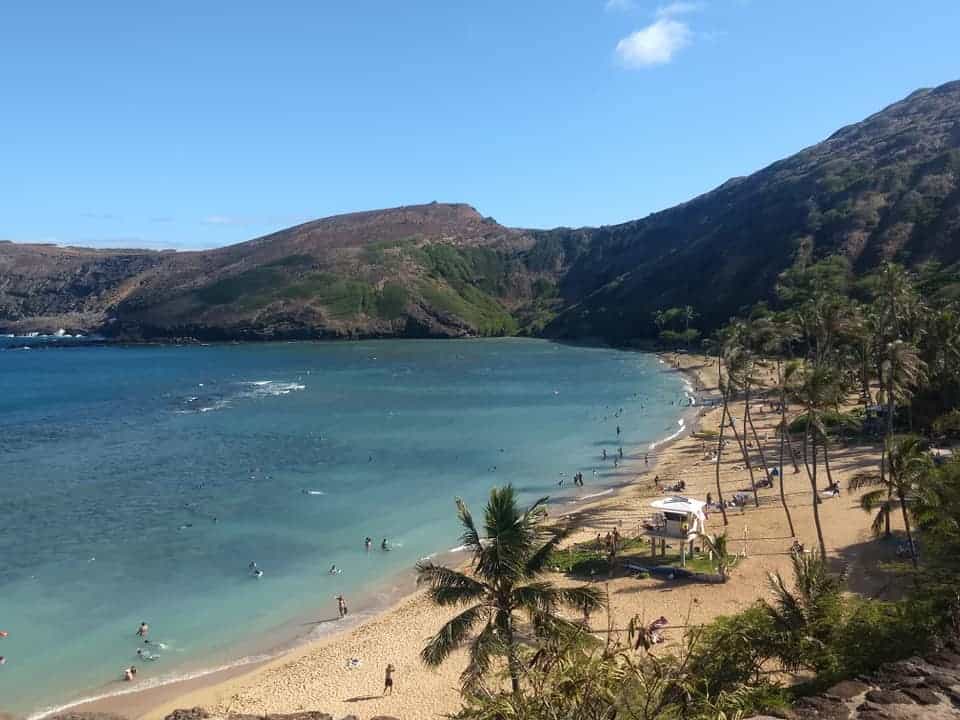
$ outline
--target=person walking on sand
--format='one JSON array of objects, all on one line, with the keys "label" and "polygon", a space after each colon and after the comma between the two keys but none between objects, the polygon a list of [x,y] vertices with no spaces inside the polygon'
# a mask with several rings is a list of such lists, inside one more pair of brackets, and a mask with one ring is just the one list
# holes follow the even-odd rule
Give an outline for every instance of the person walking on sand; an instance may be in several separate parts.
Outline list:
[{"label": "person walking on sand", "polygon": [[388,694],[392,695],[394,682],[393,679],[393,674],[395,671],[395,667],[389,662],[385,669],[385,674],[383,696]]}]

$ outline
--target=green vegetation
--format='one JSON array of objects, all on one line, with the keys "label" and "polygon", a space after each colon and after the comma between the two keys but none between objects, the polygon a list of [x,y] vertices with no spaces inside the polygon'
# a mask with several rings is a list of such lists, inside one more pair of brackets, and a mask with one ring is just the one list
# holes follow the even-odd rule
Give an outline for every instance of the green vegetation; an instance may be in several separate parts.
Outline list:
[{"label": "green vegetation", "polygon": [[662,310],[657,310],[654,314],[654,321],[659,331],[659,339],[662,345],[672,348],[680,346],[689,348],[700,338],[700,331],[693,327],[692,323],[698,315],[692,306],[687,305],[682,307],[675,307]]},{"label": "green vegetation", "polygon": [[376,311],[379,316],[385,319],[395,319],[403,315],[409,300],[409,295],[407,291],[403,286],[393,283],[386,283],[376,299]]},{"label": "green vegetation", "polygon": [[462,285],[459,290],[427,281],[420,284],[419,291],[431,306],[438,310],[461,318],[471,325],[479,334],[490,336],[511,335],[516,333],[518,329],[517,321],[495,300],[475,287],[468,285]]},{"label": "green vegetation", "polygon": [[[751,477],[772,478],[776,466],[785,518],[793,535],[793,520],[781,486],[786,462],[807,475],[817,542],[814,551],[792,550],[792,577],[770,576],[771,599],[702,626],[687,626],[682,642],[671,652],[650,653],[654,628],[636,617],[629,623],[629,649],[616,643],[611,629],[605,643],[603,626],[582,624],[546,622],[519,642],[513,634],[506,670],[512,690],[502,692],[503,663],[487,662],[464,688],[463,707],[457,717],[467,720],[590,718],[608,720],[713,720],[781,710],[799,695],[821,691],[841,679],[871,672],[882,663],[926,651],[944,634],[960,628],[960,460],[931,457],[929,435],[951,431],[957,408],[946,403],[960,392],[960,318],[955,299],[937,291],[900,266],[884,263],[874,274],[855,282],[846,259],[832,256],[815,262],[803,251],[779,280],[777,306],[757,305],[721,328],[707,344],[718,357],[723,410],[716,447],[723,453],[725,435],[732,441],[727,452],[740,453]],[[905,598],[892,603],[845,594],[844,579],[829,572],[826,538],[831,530],[819,513],[823,488],[837,488],[830,460],[839,437],[851,433],[883,438],[881,460],[855,477],[850,489],[862,490],[862,508],[873,514],[876,535],[891,536],[889,517],[896,512],[903,521],[905,538],[897,553],[910,562],[886,563],[884,572],[899,574]],[[641,564],[679,562],[675,555],[651,558],[642,540],[630,540],[612,552],[591,542],[548,551],[544,565],[581,578],[615,572],[626,558]],[[751,416],[750,399],[773,362],[777,380],[764,399],[778,404],[779,451],[773,457],[761,447]],[[700,539],[713,557],[699,556],[687,567],[726,576],[732,562],[725,534]],[[788,689],[779,683],[784,673],[797,673],[809,679]],[[861,182],[844,167],[836,182]],[[448,625],[438,636],[466,638]],[[802,448],[798,454],[786,440],[792,431]],[[662,325],[683,317],[675,307]],[[496,541],[476,547],[499,553]],[[844,409],[857,401],[865,408],[850,413]],[[751,466],[750,442],[757,450]]]},{"label": "green vegetation", "polygon": [[285,258],[284,260],[236,275],[195,291],[194,296],[202,302],[213,305],[236,303],[240,308],[251,309],[263,307],[274,301],[287,300],[315,303],[321,306],[335,319],[350,319],[366,315],[388,320],[402,316],[410,296],[404,287],[396,283],[387,283],[380,291],[365,281],[344,278],[330,273],[314,272],[291,279],[281,268],[300,266],[303,262],[296,258]]},{"label": "green vegetation", "polygon": [[[546,565],[548,569],[578,577],[605,577],[610,571],[610,559],[603,546],[594,542],[576,544],[554,551]],[[645,537],[622,539],[615,560],[615,570],[628,561],[647,566],[681,566],[681,556],[675,552],[669,552],[664,555],[651,556],[650,543]],[[703,573],[712,573],[715,569],[715,565],[705,553],[699,553],[692,557],[688,556],[684,567],[692,572]]]},{"label": "green vegetation", "polygon": [[[828,431],[835,434],[850,436],[859,435],[863,428],[863,415],[862,410],[855,410],[851,412],[843,412],[835,410],[827,410],[820,415],[820,420]],[[804,412],[792,420],[789,425],[789,433],[800,434],[808,430],[808,417]]]},{"label": "green vegetation", "polygon": [[495,657],[505,657],[513,693],[520,695],[522,671],[519,615],[524,616],[533,635],[542,638],[573,634],[579,628],[556,613],[561,606],[589,613],[604,608],[605,598],[600,591],[590,586],[557,587],[541,579],[547,562],[564,535],[545,529],[544,497],[522,512],[518,506],[515,492],[510,485],[492,490],[483,516],[482,535],[466,505],[459,498],[456,503],[463,534],[461,540],[472,555],[472,573],[466,574],[424,560],[417,564],[418,583],[429,585],[429,598],[442,607],[470,605],[441,628],[422,651],[421,657],[426,664],[435,666],[444,662],[454,650],[465,644],[475,628],[480,627],[469,647],[469,663],[461,678],[465,689],[479,688]]}]

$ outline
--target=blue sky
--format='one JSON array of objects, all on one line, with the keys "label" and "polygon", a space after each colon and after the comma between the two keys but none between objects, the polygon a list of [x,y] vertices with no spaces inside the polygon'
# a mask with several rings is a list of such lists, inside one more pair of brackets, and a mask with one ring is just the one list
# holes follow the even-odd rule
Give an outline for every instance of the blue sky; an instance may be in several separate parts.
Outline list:
[{"label": "blue sky", "polygon": [[679,202],[798,150],[920,88],[960,78],[960,3],[955,0],[790,0],[710,0],[682,2],[639,0],[386,1],[166,2],[9,0],[0,19],[0,239],[68,244],[200,248],[240,241],[304,220],[342,212],[440,200],[468,202],[505,224],[529,227],[608,224],[636,218]]}]

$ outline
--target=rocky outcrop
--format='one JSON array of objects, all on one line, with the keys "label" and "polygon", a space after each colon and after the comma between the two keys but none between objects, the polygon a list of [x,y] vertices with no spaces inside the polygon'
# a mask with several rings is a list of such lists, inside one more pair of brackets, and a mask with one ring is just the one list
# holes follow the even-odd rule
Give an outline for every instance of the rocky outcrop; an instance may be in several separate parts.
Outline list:
[{"label": "rocky outcrop", "polygon": [[[224,716],[211,715],[201,707],[195,707],[190,709],[178,709],[166,716],[165,720],[337,720],[334,716],[327,713],[313,711],[284,714],[253,715],[247,714],[231,714]],[[400,719],[389,716],[377,715],[368,720],[398,720]],[[343,716],[340,720],[361,720],[360,716],[352,715]]]},{"label": "rocky outcrop", "polygon": [[[955,641],[943,650],[921,657],[914,657],[884,666],[876,674],[839,682],[821,695],[798,700],[793,709],[782,716],[794,720],[955,720],[960,718],[960,646]],[[752,720],[773,720],[772,716],[758,716]]]}]

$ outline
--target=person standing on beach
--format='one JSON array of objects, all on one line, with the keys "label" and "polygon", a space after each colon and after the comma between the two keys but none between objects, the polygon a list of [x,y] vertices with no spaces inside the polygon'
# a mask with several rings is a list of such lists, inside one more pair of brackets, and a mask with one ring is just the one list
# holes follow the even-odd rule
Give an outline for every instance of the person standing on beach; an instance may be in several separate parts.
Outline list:
[{"label": "person standing on beach", "polygon": [[342,595],[338,595],[337,597],[339,618],[342,619],[348,614],[348,609],[344,598]]},{"label": "person standing on beach", "polygon": [[393,679],[393,674],[395,671],[395,667],[391,664],[386,665],[385,674],[384,687],[383,696],[388,694],[392,695],[394,682]]}]

